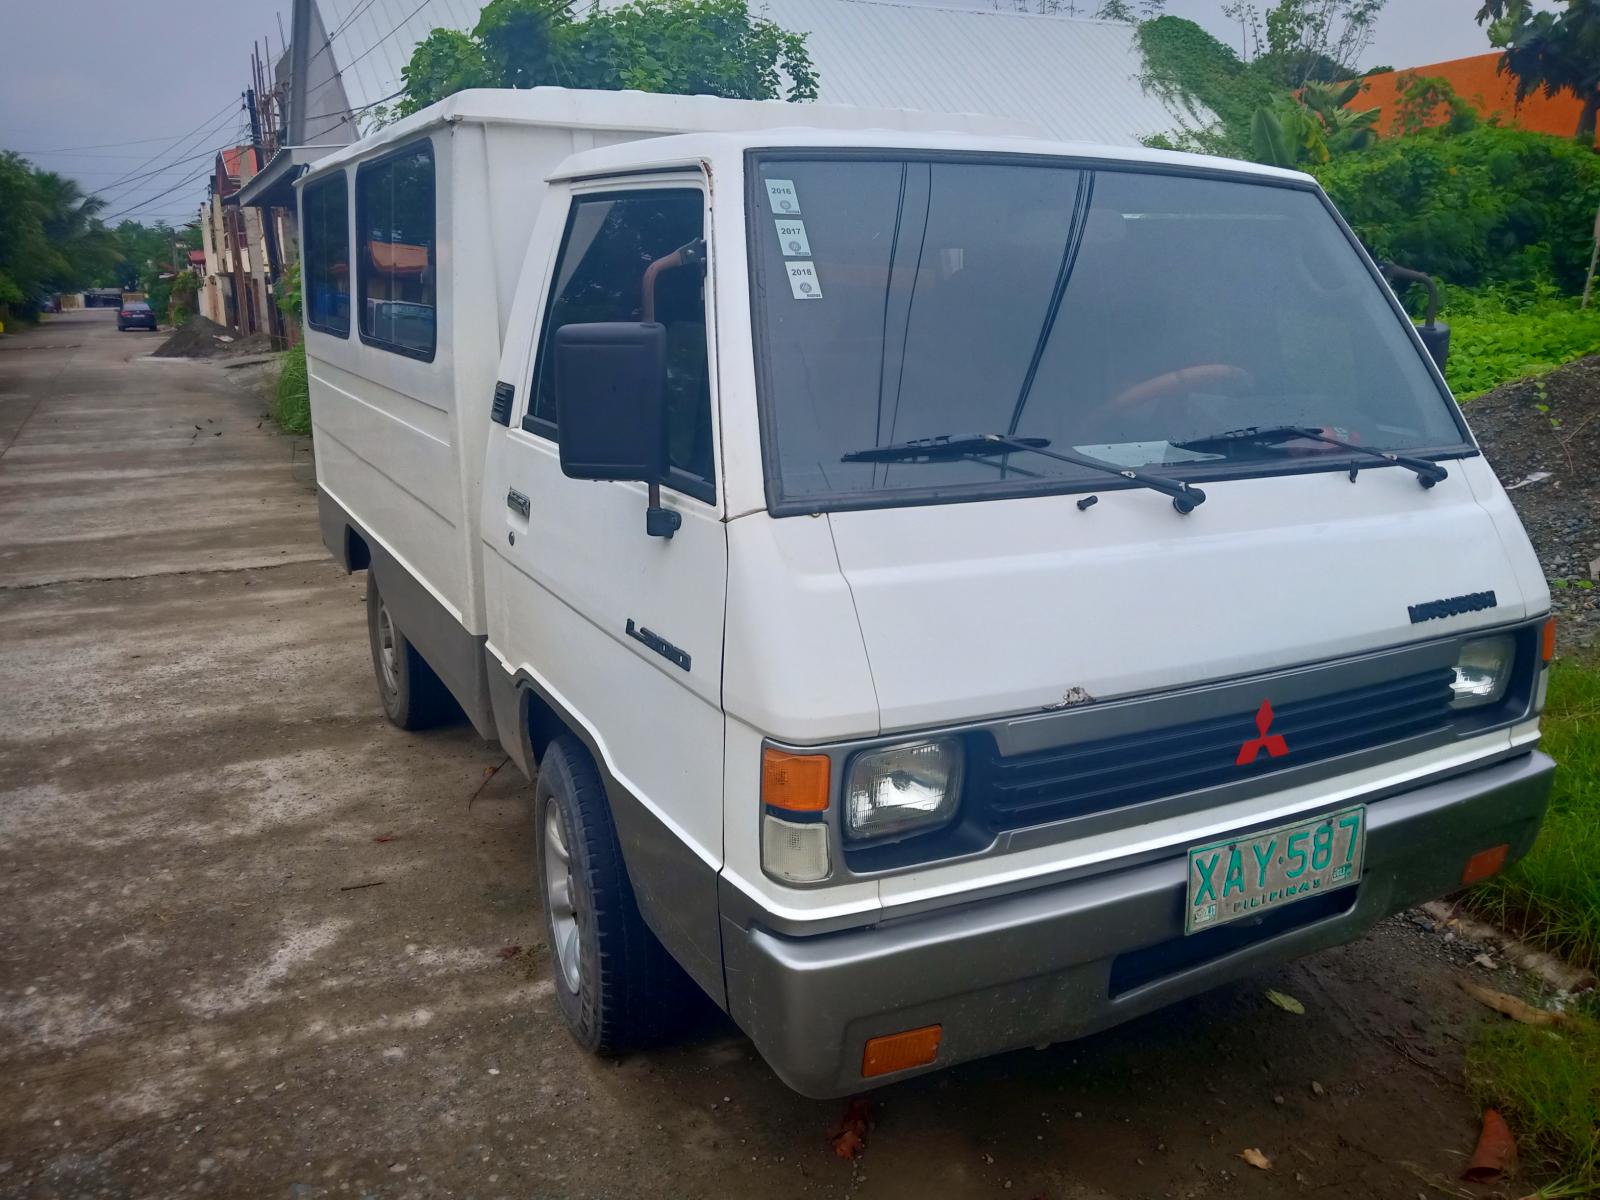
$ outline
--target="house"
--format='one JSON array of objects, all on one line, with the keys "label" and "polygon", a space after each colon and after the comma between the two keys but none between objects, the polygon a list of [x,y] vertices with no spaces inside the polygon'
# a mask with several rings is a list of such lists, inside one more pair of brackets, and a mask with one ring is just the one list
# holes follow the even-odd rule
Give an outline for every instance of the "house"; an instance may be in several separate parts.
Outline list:
[{"label": "house", "polygon": [[261,209],[240,205],[241,192],[259,173],[262,153],[250,144],[218,150],[200,218],[203,262],[197,300],[200,315],[237,331],[242,336],[265,332],[280,340],[289,334],[275,303],[275,285],[285,261],[283,247],[293,245],[293,219],[283,209]]}]

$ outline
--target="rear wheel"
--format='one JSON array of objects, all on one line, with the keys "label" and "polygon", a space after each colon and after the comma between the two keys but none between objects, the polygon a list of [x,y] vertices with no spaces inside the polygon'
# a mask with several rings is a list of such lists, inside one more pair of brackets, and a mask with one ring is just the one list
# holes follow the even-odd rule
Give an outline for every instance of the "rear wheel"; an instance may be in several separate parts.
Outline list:
[{"label": "rear wheel", "polygon": [[439,724],[452,714],[453,702],[448,690],[396,625],[370,570],[367,579],[367,614],[373,664],[381,702],[388,719],[402,730],[418,730]]},{"label": "rear wheel", "polygon": [[561,1012],[573,1036],[585,1049],[598,1054],[621,1053],[658,1042],[676,1025],[694,986],[646,926],[638,910],[601,780],[587,752],[575,738],[566,734],[550,744],[538,767],[534,806],[536,849],[553,979]]}]

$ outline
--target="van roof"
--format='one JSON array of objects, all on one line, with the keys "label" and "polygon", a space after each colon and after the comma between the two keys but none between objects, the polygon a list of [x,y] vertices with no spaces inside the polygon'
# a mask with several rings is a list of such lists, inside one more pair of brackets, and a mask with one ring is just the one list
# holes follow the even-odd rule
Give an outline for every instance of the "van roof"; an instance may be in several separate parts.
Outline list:
[{"label": "van roof", "polygon": [[315,160],[306,177],[371,156],[438,125],[459,123],[537,126],[576,129],[613,130],[662,135],[802,126],[821,129],[945,130],[970,134],[1031,135],[1042,132],[1036,125],[1013,118],[981,114],[956,114],[768,100],[760,101],[656,93],[537,87],[529,89],[470,89],[458,92],[362,139]]},{"label": "van roof", "polygon": [[752,149],[871,149],[1011,154],[1154,166],[1259,177],[1315,185],[1314,179],[1305,173],[1233,159],[1178,152],[1080,142],[1058,142],[1032,137],[952,132],[927,132],[869,128],[848,130],[788,127],[776,129],[681,134],[607,146],[572,154],[547,177],[552,180],[711,163],[714,170]]},{"label": "van roof", "polygon": [[756,101],[653,93],[536,87],[531,89],[465,89],[316,161],[298,182],[379,153],[439,125],[467,123],[624,130],[659,136],[631,140],[571,155],[549,177],[557,179],[653,166],[692,165],[758,148],[798,147],[911,149],[1011,153],[1175,167],[1310,182],[1304,173],[1230,159],[1133,147],[1043,140],[1038,128],[1012,119],[979,114],[953,114],[778,101]]}]

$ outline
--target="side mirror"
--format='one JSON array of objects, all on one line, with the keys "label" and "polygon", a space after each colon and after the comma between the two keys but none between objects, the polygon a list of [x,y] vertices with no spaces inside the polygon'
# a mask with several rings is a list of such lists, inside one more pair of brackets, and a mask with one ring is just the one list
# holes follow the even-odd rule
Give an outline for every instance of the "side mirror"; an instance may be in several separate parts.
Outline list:
[{"label": "side mirror", "polygon": [[1397,282],[1424,284],[1430,295],[1425,318],[1422,322],[1414,322],[1425,348],[1442,374],[1446,370],[1450,347],[1450,327],[1437,319],[1440,297],[1437,281],[1425,273],[1386,262],[1379,264],[1381,270],[1390,280],[1392,286]]},{"label": "side mirror", "polygon": [[553,379],[558,418],[560,459],[563,473],[571,478],[646,482],[650,490],[646,524],[649,535],[671,537],[682,521],[678,513],[660,506],[659,484],[667,475],[668,463],[664,406],[666,343],[665,327],[658,323],[605,322],[568,324],[555,331],[553,342]]}]

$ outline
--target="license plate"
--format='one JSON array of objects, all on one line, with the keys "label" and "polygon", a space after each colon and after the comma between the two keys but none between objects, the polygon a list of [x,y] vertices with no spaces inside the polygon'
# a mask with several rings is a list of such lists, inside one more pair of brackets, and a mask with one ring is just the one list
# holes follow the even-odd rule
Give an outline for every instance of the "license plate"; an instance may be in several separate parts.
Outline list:
[{"label": "license plate", "polygon": [[1358,883],[1363,868],[1366,806],[1354,806],[1309,822],[1296,823],[1245,838],[1220,841],[1189,850],[1188,899],[1184,932],[1191,934],[1277,909],[1308,897]]}]

